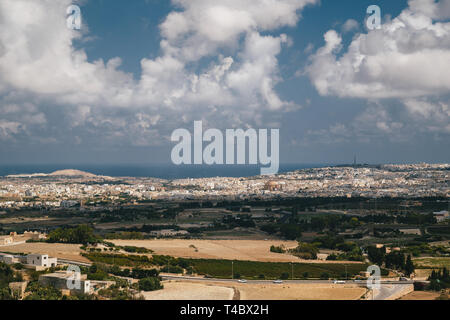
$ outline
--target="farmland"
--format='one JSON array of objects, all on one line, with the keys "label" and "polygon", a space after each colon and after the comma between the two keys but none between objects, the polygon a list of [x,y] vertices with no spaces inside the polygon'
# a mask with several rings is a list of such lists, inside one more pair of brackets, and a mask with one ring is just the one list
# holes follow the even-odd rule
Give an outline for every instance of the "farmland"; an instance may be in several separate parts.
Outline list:
[{"label": "farmland", "polygon": [[216,300],[233,300],[234,291],[233,288],[220,285],[214,285],[189,282],[174,282],[168,281],[163,283],[165,289],[151,292],[144,292],[143,295],[146,300]]},{"label": "farmland", "polygon": [[279,279],[284,273],[291,277],[293,271],[294,279],[311,278],[346,278],[346,271],[349,278],[367,269],[367,265],[363,264],[346,264],[324,263],[320,264],[314,263],[298,263],[268,262],[242,261],[218,260],[198,259],[189,260],[198,274],[218,278],[223,278],[227,279],[232,277],[232,261],[233,263],[233,269],[235,277],[239,276],[246,279]]},{"label": "farmland", "polygon": [[299,258],[292,256],[270,252],[270,246],[275,245],[279,246],[283,245],[289,248],[295,247],[298,243],[294,241],[274,241],[252,240],[177,240],[113,240],[112,242],[119,246],[129,246],[144,247],[153,250],[156,254],[163,255],[168,255],[176,257],[200,259],[230,259],[256,261],[290,262]]},{"label": "farmland", "polygon": [[153,300],[157,299],[166,300],[229,300],[233,299],[238,300],[359,300],[365,293],[367,289],[352,285],[348,285],[342,286],[330,284],[290,284],[278,285],[269,283],[265,284],[213,283],[204,284],[190,281],[164,281],[164,289],[160,291],[144,293],[144,297],[148,300]]},{"label": "farmland", "polygon": [[[198,259],[215,259],[238,260],[268,262],[296,262],[323,263],[323,261],[313,260],[302,260],[292,255],[270,252],[271,245],[279,246],[283,246],[287,248],[294,248],[299,244],[295,241],[280,241],[272,240],[268,241],[260,240],[184,240],[180,239],[168,240],[159,240],[111,240],[115,245],[122,246],[132,246],[148,248],[152,250],[159,255],[167,255],[176,257]],[[339,262],[336,263],[353,263],[351,262]]]},{"label": "farmland", "polygon": [[419,268],[427,269],[440,268],[447,267],[445,268],[450,269],[450,257],[425,257],[423,258],[418,258],[414,259],[414,264]]},{"label": "farmland", "polygon": [[320,264],[314,263],[297,263],[273,262],[244,261],[217,259],[186,259],[184,258],[176,259],[169,256],[162,256],[154,255],[150,257],[146,255],[132,255],[116,254],[94,253],[84,253],[83,255],[91,261],[97,263],[101,263],[126,267],[155,267],[153,266],[167,267],[169,272],[172,267],[172,272],[181,273],[185,268],[190,267],[194,273],[208,277],[230,279],[234,277],[238,278],[253,279],[278,279],[282,277],[288,278],[293,277],[297,279],[310,278],[321,278],[323,279],[352,277],[367,269],[367,264],[347,264],[325,263]]}]

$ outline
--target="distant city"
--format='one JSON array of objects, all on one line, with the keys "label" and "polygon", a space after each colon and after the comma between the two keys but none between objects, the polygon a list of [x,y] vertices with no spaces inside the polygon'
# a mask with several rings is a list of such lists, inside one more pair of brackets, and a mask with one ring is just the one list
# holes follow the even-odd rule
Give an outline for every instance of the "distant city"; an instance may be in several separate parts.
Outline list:
[{"label": "distant city", "polygon": [[197,178],[168,180],[155,178],[119,177],[100,176],[76,170],[65,170],[47,174],[27,174],[6,176],[0,180],[0,207],[7,208],[40,207],[69,207],[87,204],[87,208],[106,202],[110,205],[146,200],[228,200],[265,199],[299,197],[363,197],[372,198],[395,197],[450,197],[450,164],[383,165],[373,166],[356,164],[352,166],[342,166],[304,169],[272,176]]}]

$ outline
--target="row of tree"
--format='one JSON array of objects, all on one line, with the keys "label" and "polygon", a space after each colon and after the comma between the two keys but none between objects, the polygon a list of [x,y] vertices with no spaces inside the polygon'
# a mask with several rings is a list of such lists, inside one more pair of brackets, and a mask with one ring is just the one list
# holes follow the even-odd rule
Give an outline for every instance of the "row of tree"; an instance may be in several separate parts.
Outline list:
[{"label": "row of tree", "polygon": [[431,290],[438,291],[450,288],[450,277],[449,270],[445,267],[441,270],[433,270],[428,280],[430,281],[430,285],[429,286]]},{"label": "row of tree", "polygon": [[386,247],[378,248],[374,246],[368,246],[367,251],[369,260],[375,264],[381,266],[384,264],[386,268],[398,270],[403,271],[405,275],[410,276],[415,270],[410,253],[407,257],[404,253],[400,252],[393,251],[389,253],[386,253]]},{"label": "row of tree", "polygon": [[102,240],[101,238],[95,235],[93,229],[87,225],[80,225],[74,228],[59,228],[54,230],[49,233],[47,242],[52,243],[62,243],[81,244],[86,245],[91,244],[95,244],[101,242]]}]

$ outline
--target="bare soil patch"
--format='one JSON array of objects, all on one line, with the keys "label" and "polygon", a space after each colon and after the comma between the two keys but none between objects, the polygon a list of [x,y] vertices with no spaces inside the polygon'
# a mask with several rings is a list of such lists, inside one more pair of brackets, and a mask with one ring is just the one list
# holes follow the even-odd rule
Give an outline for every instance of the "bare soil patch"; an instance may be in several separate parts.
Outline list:
[{"label": "bare soil patch", "polygon": [[89,263],[89,260],[85,258],[80,255],[81,250],[80,247],[82,245],[72,244],[61,244],[39,243],[25,243],[16,245],[0,247],[0,252],[5,252],[22,253],[29,254],[27,253],[47,254],[52,257],[57,257],[57,258]]},{"label": "bare soil patch", "polygon": [[436,300],[439,296],[440,298],[440,293],[436,292],[420,291],[415,291],[411,293],[402,297],[400,300]]},{"label": "bare soil patch", "polygon": [[251,285],[247,286],[242,285],[238,289],[241,291],[241,300],[359,300],[365,293],[367,289],[352,285],[347,285],[315,284],[306,284],[262,285]]},{"label": "bare soil patch", "polygon": [[163,290],[142,293],[146,300],[222,300],[232,300],[235,293],[233,288],[226,287],[217,285],[213,285],[189,282],[176,282],[169,281],[163,282],[164,286]]},{"label": "bare soil patch", "polygon": [[229,300],[233,299],[248,300],[358,300],[366,293],[365,289],[354,285],[312,284],[286,284],[282,285],[270,284],[251,284],[227,283],[213,282],[205,284],[188,281],[168,281],[164,283],[164,289],[159,291],[144,293],[144,297],[149,300],[157,299],[166,300]]}]

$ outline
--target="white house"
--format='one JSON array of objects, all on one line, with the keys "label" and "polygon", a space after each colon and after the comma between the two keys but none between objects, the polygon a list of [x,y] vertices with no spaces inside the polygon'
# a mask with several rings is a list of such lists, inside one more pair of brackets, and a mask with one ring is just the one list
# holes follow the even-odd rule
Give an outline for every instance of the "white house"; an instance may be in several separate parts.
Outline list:
[{"label": "white house", "polygon": [[447,211],[441,211],[439,212],[434,212],[434,215],[438,223],[441,222],[442,222],[450,218],[449,212]]},{"label": "white house", "polygon": [[20,260],[12,255],[6,254],[0,254],[0,262],[2,262],[9,265],[12,264],[18,263],[19,261]]},{"label": "white house", "polygon": [[45,274],[39,276],[39,283],[45,286],[51,286],[57,289],[64,290],[70,290],[71,292],[89,294],[91,291],[91,284],[89,280],[86,280],[86,275],[82,276],[79,280],[75,280],[76,278],[73,273],[65,272],[55,272],[57,273]]},{"label": "white house", "polygon": [[28,265],[40,267],[56,267],[57,265],[57,258],[51,258],[47,255],[37,254],[28,254],[26,258],[26,264]]}]

